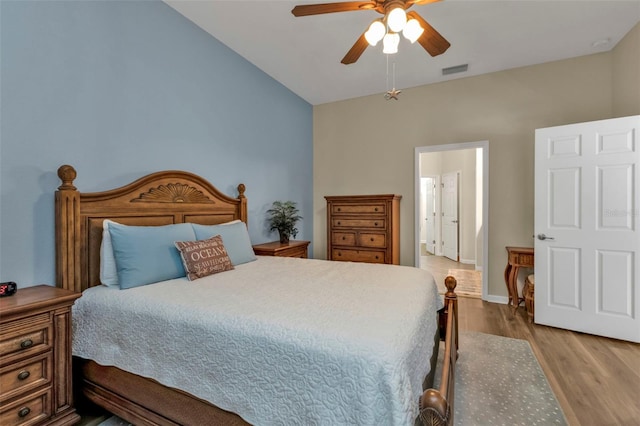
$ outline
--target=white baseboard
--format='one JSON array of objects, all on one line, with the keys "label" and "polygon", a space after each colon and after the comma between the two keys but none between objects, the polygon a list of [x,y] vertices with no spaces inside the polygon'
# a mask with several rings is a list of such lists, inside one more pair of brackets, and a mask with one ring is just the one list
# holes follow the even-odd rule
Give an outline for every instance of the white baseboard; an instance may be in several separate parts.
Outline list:
[{"label": "white baseboard", "polygon": [[459,261],[460,263],[467,264],[475,264],[475,259],[462,259],[462,257]]},{"label": "white baseboard", "polygon": [[483,296],[483,300],[494,303],[507,304],[508,302],[508,298],[507,296],[487,295],[485,299]]},{"label": "white baseboard", "polygon": [[482,271],[483,269],[483,267],[481,266],[475,265],[475,270],[478,271]]}]

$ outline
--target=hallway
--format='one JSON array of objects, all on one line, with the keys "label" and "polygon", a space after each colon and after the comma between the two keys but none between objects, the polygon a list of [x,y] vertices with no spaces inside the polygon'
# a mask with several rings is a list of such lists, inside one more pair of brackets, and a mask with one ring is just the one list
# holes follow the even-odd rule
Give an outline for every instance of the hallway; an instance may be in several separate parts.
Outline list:
[{"label": "hallway", "polygon": [[456,293],[461,296],[481,298],[482,294],[482,271],[476,271],[474,265],[461,263],[453,261],[443,256],[425,255],[424,251],[420,257],[420,268],[430,271],[436,280],[440,293],[443,294],[447,291],[444,285],[444,279],[449,275],[454,276],[457,280]]}]

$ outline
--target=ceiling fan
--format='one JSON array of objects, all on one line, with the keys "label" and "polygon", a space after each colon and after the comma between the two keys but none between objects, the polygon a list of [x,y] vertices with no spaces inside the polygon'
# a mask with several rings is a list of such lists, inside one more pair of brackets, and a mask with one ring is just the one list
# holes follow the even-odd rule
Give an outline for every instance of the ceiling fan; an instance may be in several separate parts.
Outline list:
[{"label": "ceiling fan", "polygon": [[356,62],[369,45],[375,45],[378,41],[383,40],[384,48],[383,53],[396,53],[400,31],[413,42],[418,41],[423,48],[433,57],[443,53],[450,47],[450,43],[415,11],[405,12],[414,5],[422,5],[436,2],[441,0],[369,0],[319,4],[297,5],[292,10],[292,14],[297,17],[339,12],[366,10],[375,10],[385,17],[373,21],[369,29],[362,34],[340,62],[344,64],[351,64]]}]

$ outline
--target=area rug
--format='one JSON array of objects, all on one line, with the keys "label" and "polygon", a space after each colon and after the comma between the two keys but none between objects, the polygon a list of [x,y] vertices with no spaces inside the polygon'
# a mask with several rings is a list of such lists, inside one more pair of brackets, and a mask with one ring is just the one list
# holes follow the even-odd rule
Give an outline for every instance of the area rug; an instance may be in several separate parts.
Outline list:
[{"label": "area rug", "polygon": [[[530,346],[528,341],[474,332],[461,332],[460,337],[460,349],[456,367],[454,416],[454,424],[461,426],[504,426],[567,425],[566,419]],[[129,426],[128,422],[113,416],[98,426]],[[435,383],[436,389],[440,380],[444,345],[441,344]]]},{"label": "area rug", "polygon": [[[459,340],[460,348],[456,368],[454,415],[454,424],[462,426],[487,425],[546,425],[566,425],[567,421],[531,348],[528,341],[474,332],[461,332]],[[443,357],[443,345],[441,345],[435,387],[440,383],[441,361]]]}]

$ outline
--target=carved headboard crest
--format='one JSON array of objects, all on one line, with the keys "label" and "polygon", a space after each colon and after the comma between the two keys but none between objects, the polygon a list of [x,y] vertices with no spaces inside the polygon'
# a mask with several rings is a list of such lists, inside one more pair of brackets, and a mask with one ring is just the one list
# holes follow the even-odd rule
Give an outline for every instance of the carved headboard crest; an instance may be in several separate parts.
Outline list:
[{"label": "carved headboard crest", "polygon": [[147,192],[143,193],[137,198],[130,201],[135,202],[150,202],[173,203],[180,203],[184,202],[191,203],[215,203],[215,201],[209,198],[196,188],[185,184],[177,183],[170,183],[168,184],[159,186],[151,189]]}]

